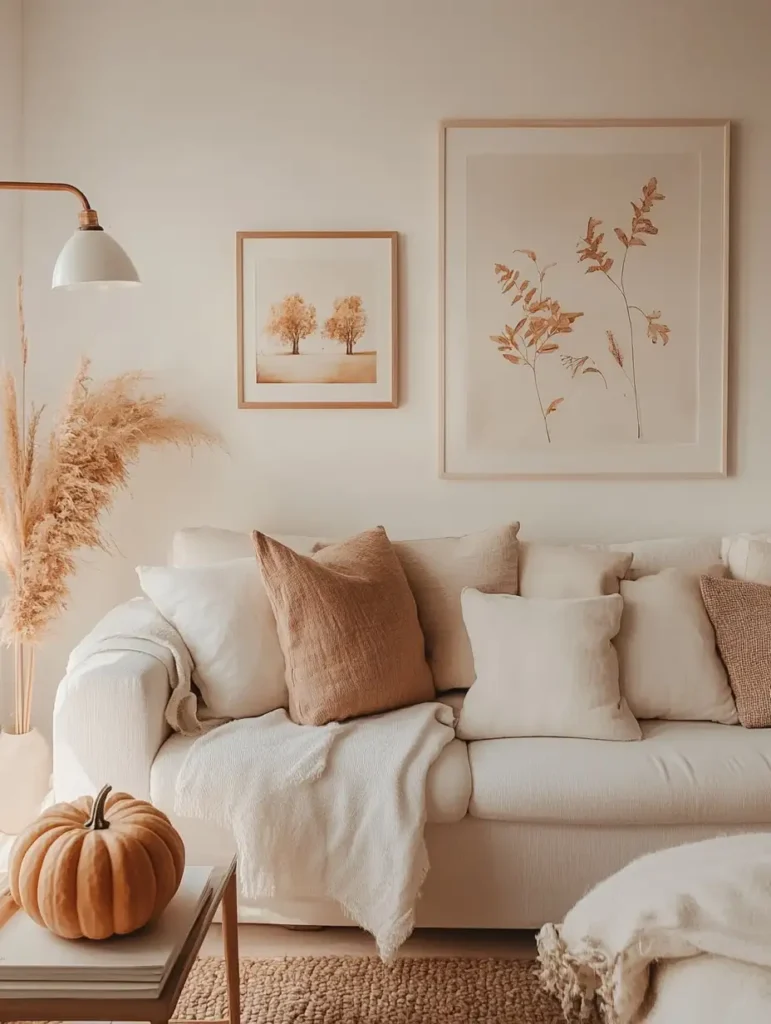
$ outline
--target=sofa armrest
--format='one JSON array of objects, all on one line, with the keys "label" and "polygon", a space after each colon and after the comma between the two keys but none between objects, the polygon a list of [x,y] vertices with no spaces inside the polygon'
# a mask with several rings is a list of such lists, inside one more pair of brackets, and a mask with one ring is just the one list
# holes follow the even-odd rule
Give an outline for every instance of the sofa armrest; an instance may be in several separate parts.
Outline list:
[{"label": "sofa armrest", "polygon": [[80,796],[94,794],[106,783],[137,798],[150,800],[150,771],[157,752],[171,732],[164,715],[170,691],[168,667],[161,658],[141,650],[96,651],[67,673],[57,691],[53,723],[53,784],[56,801],[72,800]]}]

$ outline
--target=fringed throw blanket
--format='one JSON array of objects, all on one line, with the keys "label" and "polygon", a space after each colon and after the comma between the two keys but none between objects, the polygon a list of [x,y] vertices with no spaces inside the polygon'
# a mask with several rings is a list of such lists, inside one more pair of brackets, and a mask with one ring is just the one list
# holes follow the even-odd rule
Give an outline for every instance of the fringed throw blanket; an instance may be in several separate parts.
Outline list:
[{"label": "fringed throw blanket", "polygon": [[546,925],[537,936],[542,985],[559,998],[567,1021],[605,1020],[606,1024],[633,1024],[645,1020],[664,1022],[653,1007],[650,1018],[643,1011],[649,992],[652,964],[707,954],[756,967],[771,968],[771,835],[762,833],[719,838],[672,848],[642,857],[596,887],[569,912],[561,926]]},{"label": "fringed throw blanket", "polygon": [[426,781],[429,768],[454,736],[452,709],[444,704],[427,703],[349,722],[318,727],[295,725],[281,709],[258,718],[236,721],[208,733],[193,744],[177,779],[176,813],[227,828],[236,838],[240,887],[248,899],[334,900],[354,922],[373,934],[382,958],[390,959],[413,930],[415,902],[429,865],[423,833],[426,816]]}]

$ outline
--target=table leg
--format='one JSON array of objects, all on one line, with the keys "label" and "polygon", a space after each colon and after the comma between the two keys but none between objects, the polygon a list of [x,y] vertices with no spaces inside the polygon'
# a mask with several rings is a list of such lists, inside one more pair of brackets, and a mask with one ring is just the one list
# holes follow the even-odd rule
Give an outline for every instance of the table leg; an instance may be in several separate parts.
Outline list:
[{"label": "table leg", "polygon": [[234,872],[226,887],[222,901],[222,921],[227,984],[229,1020],[230,1024],[240,1024],[240,990],[238,938],[237,899],[237,886],[236,873]]}]

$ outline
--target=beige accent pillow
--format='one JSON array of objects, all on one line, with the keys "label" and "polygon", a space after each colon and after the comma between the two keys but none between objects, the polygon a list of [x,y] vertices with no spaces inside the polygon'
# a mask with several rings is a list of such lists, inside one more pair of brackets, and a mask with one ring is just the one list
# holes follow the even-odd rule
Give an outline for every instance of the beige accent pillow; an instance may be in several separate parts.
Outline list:
[{"label": "beige accent pillow", "polygon": [[[639,719],[711,721],[732,726],[739,721],[725,669],[715,646],[715,634],[701,596],[699,576],[673,568],[632,581],[622,581],[620,589],[624,604],[620,630],[615,642],[619,658],[621,689],[633,714]],[[714,575],[725,575],[725,566],[715,566]]]},{"label": "beige accent pillow", "polygon": [[404,570],[415,598],[426,644],[426,653],[437,691],[468,688],[474,682],[474,661],[461,610],[461,593],[464,587],[472,587],[483,592],[516,594],[518,583],[518,522],[464,536],[395,542],[394,547]]},{"label": "beige accent pillow", "polygon": [[285,662],[290,715],[298,724],[319,725],[434,699],[434,689],[414,600],[403,570],[384,529],[380,527],[319,551],[314,557],[302,556],[256,530],[253,539],[264,583],[275,617]]},{"label": "beige accent pillow", "polygon": [[618,659],[611,641],[619,630],[624,600],[618,595],[579,599],[531,599],[506,595],[488,595],[468,588],[462,594],[462,610],[474,654],[476,678],[466,697],[460,713],[457,735],[466,740],[531,736],[554,736],[617,740],[640,740],[642,731],[619,691]]},{"label": "beige accent pillow", "polygon": [[700,578],[702,595],[716,634],[717,645],[726,668],[735,699],[739,720],[745,728],[771,728],[771,587],[759,583],[717,578],[705,575]]},{"label": "beige accent pillow", "polygon": [[519,595],[528,598],[585,598],[619,593],[619,583],[629,569],[632,561],[632,554],[628,552],[615,552],[587,546],[552,545],[538,542],[519,542]]}]

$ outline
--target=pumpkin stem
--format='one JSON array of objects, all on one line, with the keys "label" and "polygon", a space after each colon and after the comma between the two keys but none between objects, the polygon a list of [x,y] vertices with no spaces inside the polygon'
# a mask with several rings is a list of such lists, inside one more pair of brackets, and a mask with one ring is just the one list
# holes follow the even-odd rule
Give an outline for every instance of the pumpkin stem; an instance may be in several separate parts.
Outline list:
[{"label": "pumpkin stem", "polygon": [[83,827],[95,831],[109,829],[109,823],[104,816],[104,811],[106,800],[112,788],[109,784],[102,787],[94,801],[91,814],[89,818],[85,823]]}]

